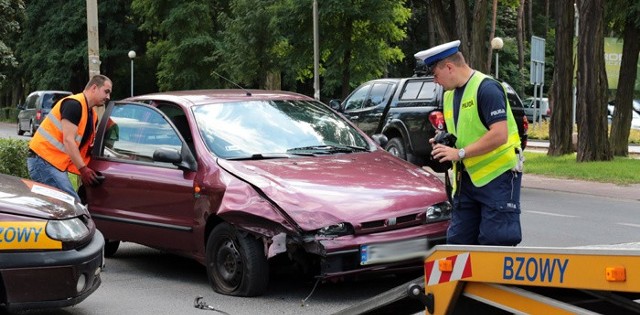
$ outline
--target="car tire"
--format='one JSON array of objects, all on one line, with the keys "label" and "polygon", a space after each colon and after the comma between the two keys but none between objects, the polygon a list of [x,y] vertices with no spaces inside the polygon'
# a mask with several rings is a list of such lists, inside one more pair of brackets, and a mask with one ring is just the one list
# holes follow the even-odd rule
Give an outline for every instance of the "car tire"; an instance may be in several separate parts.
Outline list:
[{"label": "car tire", "polygon": [[391,154],[404,160],[407,160],[406,151],[403,142],[402,138],[398,137],[393,137],[395,138],[390,139],[385,147],[385,150],[391,153]]},{"label": "car tire", "polygon": [[20,123],[18,120],[17,127],[17,135],[24,135],[25,131],[21,130]]},{"label": "car tire", "polygon": [[120,241],[116,241],[107,239],[105,239],[104,253],[105,257],[110,257],[114,256],[118,249],[120,244]]},{"label": "car tire", "polygon": [[269,278],[268,264],[261,241],[248,234],[238,231],[228,223],[221,223],[213,229],[209,236],[206,247],[206,265],[208,277],[213,290],[221,294],[237,296],[255,296],[262,295],[266,290]]},{"label": "car tire", "polygon": [[30,121],[29,128],[30,136],[33,137],[35,133],[36,129],[34,125],[33,121]]}]

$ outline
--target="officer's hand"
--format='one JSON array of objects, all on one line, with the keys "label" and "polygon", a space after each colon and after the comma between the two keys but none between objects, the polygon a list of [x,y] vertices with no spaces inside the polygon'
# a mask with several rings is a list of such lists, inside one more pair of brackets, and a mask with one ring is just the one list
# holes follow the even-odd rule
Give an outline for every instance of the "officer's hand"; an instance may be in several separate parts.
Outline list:
[{"label": "officer's hand", "polygon": [[86,166],[84,166],[79,170],[81,174],[81,179],[83,184],[91,186],[99,183],[97,176],[97,174],[91,169]]}]

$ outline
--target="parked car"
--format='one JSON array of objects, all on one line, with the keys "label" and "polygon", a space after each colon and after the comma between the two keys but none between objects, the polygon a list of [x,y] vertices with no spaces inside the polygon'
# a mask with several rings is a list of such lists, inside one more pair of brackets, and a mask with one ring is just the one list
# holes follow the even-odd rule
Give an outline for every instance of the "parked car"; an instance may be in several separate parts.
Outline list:
[{"label": "parked car", "polygon": [[451,209],[442,182],[429,172],[391,155],[340,115],[322,103],[303,95],[278,91],[202,90],[159,93],[133,97],[107,106],[98,128],[90,167],[105,177],[100,186],[80,187],[80,194],[87,203],[94,219],[107,240],[105,256],[114,256],[121,241],[129,241],[192,258],[205,265],[212,288],[222,294],[242,296],[260,295],[266,290],[271,266],[302,271],[322,279],[335,279],[368,272],[395,272],[400,270],[421,269],[423,256],[431,246],[444,242]]},{"label": "parked car", "polygon": [[[536,98],[534,107],[534,98],[530,97],[523,101],[524,110],[528,120],[531,122],[538,121],[545,121],[549,119],[551,115],[551,109],[548,98]],[[534,121],[534,114],[537,117]]]},{"label": "parked car", "polygon": [[[384,134],[389,140],[385,148],[394,155],[420,166],[428,166],[438,173],[445,170],[440,162],[431,158],[431,146],[428,140],[435,136],[435,130],[429,120],[429,115],[434,112],[442,112],[443,89],[439,84],[435,83],[432,76],[421,75],[408,78],[389,78],[372,80],[364,83],[354,90],[344,101],[334,100],[330,102],[331,107],[342,113],[368,135]],[[507,95],[518,127],[523,150],[526,146],[528,127],[521,101],[514,89],[506,83],[503,83],[507,91]]]},{"label": "parked car", "polygon": [[[635,108],[636,105],[634,103],[634,108],[631,112],[632,116],[631,121],[631,129],[640,129],[640,112],[636,111]],[[615,109],[615,102],[612,101],[607,104],[607,117],[609,125],[612,122]],[[636,100],[633,101],[636,102]]]},{"label": "parked car", "polygon": [[56,308],[74,305],[82,301],[95,291],[101,284],[100,273],[102,269],[104,241],[102,234],[98,231],[86,208],[71,196],[57,189],[21,178],[0,174],[0,313],[3,308],[10,311],[30,309]]},{"label": "parked car", "polygon": [[48,114],[57,101],[73,93],[66,91],[34,91],[27,96],[24,104],[17,106],[20,110],[17,121],[17,134],[22,135],[27,131],[32,136],[39,127],[41,123]]}]

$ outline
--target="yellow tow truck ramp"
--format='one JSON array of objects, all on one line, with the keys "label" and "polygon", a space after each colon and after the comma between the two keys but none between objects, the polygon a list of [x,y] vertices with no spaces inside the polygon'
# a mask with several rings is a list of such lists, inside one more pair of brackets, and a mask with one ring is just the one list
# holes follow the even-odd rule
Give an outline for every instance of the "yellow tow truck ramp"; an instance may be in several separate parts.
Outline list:
[{"label": "yellow tow truck ramp", "polygon": [[342,314],[392,314],[404,298],[413,297],[422,302],[426,314],[621,314],[640,314],[640,243],[560,248],[439,245],[430,251],[424,262],[425,275],[414,283],[409,283],[391,290],[342,312]]}]

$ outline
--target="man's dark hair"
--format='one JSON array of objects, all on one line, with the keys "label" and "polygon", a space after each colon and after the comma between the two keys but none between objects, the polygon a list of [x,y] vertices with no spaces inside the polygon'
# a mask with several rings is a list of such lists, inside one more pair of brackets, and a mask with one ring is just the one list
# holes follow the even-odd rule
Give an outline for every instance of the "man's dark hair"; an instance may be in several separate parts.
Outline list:
[{"label": "man's dark hair", "polygon": [[112,82],[111,81],[108,77],[104,75],[99,74],[94,76],[89,80],[89,81],[85,87],[85,90],[90,88],[92,85],[96,85],[98,87],[102,87],[106,81]]}]

